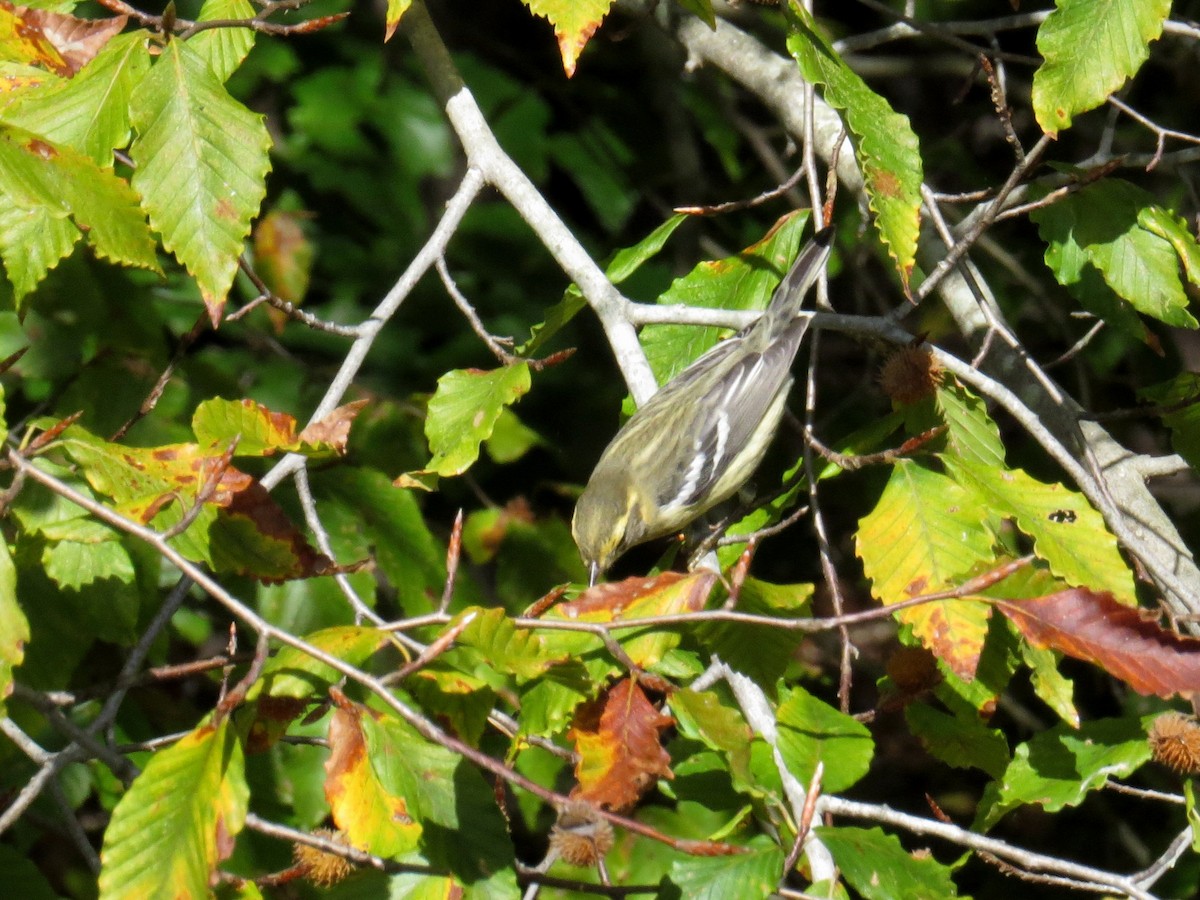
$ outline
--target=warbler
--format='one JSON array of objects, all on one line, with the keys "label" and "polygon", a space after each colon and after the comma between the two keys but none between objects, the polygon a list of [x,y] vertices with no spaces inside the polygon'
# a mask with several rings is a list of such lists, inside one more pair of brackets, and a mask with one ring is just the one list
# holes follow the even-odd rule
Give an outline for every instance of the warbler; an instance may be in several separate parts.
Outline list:
[{"label": "warbler", "polygon": [[810,319],[797,317],[805,295],[824,268],[832,245],[833,229],[827,226],[803,248],[759,319],[709,350],[661,388],[625,423],[604,451],[575,507],[572,534],[588,571],[591,584],[632,546],[675,532],[734,494],[759,466],[781,419],[792,379],[790,369]]}]

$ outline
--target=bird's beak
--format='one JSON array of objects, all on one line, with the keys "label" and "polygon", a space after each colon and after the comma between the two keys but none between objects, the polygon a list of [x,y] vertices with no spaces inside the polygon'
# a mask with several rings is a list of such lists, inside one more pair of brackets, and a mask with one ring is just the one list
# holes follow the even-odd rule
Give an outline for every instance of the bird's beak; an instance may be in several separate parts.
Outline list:
[{"label": "bird's beak", "polygon": [[589,565],[589,588],[595,586],[600,573],[598,562],[591,562]]}]

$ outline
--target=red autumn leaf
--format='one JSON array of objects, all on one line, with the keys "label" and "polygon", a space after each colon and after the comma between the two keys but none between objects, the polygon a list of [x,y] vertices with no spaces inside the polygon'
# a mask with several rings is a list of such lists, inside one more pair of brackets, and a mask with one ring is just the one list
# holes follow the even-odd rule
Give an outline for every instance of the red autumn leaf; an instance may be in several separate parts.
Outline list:
[{"label": "red autumn leaf", "polygon": [[1188,697],[1200,690],[1200,639],[1183,637],[1145,617],[1142,611],[1118,603],[1111,594],[1081,589],[1070,589],[1039,598],[1024,600],[998,600],[993,602],[1016,626],[1030,642],[1040,647],[1051,647],[1073,657],[1094,663],[1140,692],[1166,698],[1177,694]]},{"label": "red autumn leaf", "polygon": [[625,679],[608,690],[605,695],[581,708],[569,733],[579,755],[575,773],[579,783],[573,794],[596,805],[616,810],[630,809],[653,785],[657,777],[673,778],[669,765],[670,757],[661,745],[660,731],[671,725],[673,720],[656,709],[633,680]]}]

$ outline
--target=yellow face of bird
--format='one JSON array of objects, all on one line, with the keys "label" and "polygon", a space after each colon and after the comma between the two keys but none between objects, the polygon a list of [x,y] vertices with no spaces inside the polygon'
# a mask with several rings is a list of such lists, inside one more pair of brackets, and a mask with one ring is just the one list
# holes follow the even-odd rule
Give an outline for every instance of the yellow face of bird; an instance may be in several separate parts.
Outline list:
[{"label": "yellow face of bird", "polygon": [[572,533],[583,560],[589,571],[589,583],[594,584],[597,578],[627,549],[635,543],[640,527],[636,507],[630,502],[628,481],[621,474],[596,472],[577,502],[572,523]]}]

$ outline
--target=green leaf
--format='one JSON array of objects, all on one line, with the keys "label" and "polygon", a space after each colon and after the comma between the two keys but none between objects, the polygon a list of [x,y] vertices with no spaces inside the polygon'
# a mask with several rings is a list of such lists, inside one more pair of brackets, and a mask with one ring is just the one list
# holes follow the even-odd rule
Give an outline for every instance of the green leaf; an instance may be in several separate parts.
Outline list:
[{"label": "green leaf", "polygon": [[522,682],[534,678],[556,663],[566,660],[568,656],[549,653],[541,638],[532,631],[517,629],[501,607],[486,610],[476,607],[465,611],[464,615],[474,614],[474,618],[458,637],[457,642],[460,647],[470,648],[497,670],[514,675]]},{"label": "green leaf", "polygon": [[457,475],[467,470],[478,458],[480,444],[490,437],[503,409],[515,402],[529,390],[531,383],[528,364],[521,362],[494,370],[454,370],[439,378],[437,390],[429,402],[425,430],[433,457],[421,474]]},{"label": "green leaf", "polygon": [[12,671],[23,662],[25,644],[30,638],[29,624],[17,600],[16,591],[16,571],[7,544],[0,539],[0,715],[6,714],[4,701],[11,693],[13,684]]},{"label": "green leaf", "polygon": [[1138,212],[1138,223],[1147,230],[1169,242],[1175,250],[1183,266],[1185,276],[1190,284],[1200,287],[1200,245],[1189,229],[1185,220],[1168,210],[1156,205],[1141,206]]},{"label": "green leaf", "polygon": [[9,845],[0,845],[0,867],[6,890],[22,900],[61,900],[61,895],[54,890],[46,877],[26,852]]},{"label": "green leaf", "polygon": [[1191,779],[1186,779],[1184,785],[1184,790],[1186,817],[1192,834],[1192,850],[1200,853],[1200,813],[1197,809],[1195,793],[1195,782]]},{"label": "green leaf", "polygon": [[1026,641],[1021,641],[1021,652],[1023,660],[1031,671],[1031,682],[1037,696],[1045,703],[1070,727],[1079,727],[1080,717],[1073,700],[1074,688],[1073,682],[1059,671],[1060,654],[1048,648],[1038,648],[1031,645]]},{"label": "green leaf", "polygon": [[1085,723],[1076,729],[1062,723],[1017,747],[1013,760],[999,780],[988,786],[977,816],[977,824],[987,830],[1010,811],[1022,805],[1037,804],[1050,813],[1081,803],[1090,791],[1103,787],[1110,778],[1123,778],[1133,773],[1152,757],[1146,736],[1151,716],[1145,722],[1134,718],[1106,719]]},{"label": "green leaf", "polygon": [[731,856],[706,857],[700,856],[687,856],[672,863],[668,878],[679,890],[679,895],[690,900],[728,900],[732,898],[768,897],[773,894],[783,875],[784,854],[777,844],[761,835],[756,835],[746,846],[746,852]]},{"label": "green leaf", "polygon": [[877,828],[866,828],[818,826],[813,830],[833,856],[845,880],[867,900],[937,900],[959,896],[951,878],[951,870],[930,856],[917,857],[906,851],[897,838]]},{"label": "green leaf", "polygon": [[68,218],[56,218],[46,207],[25,209],[9,202],[6,196],[0,203],[0,256],[3,260],[6,274],[13,290],[18,308],[21,308],[21,300],[34,290],[47,273],[62,259],[70,254],[81,233]]},{"label": "green leaf", "polygon": [[550,668],[541,678],[524,686],[520,695],[520,723],[522,735],[545,737],[561,733],[570,722],[574,712],[583,703],[597,695],[603,680],[617,668],[604,661],[584,663],[577,658],[574,662]]},{"label": "green leaf", "polygon": [[1034,553],[1049,564],[1051,571],[1070,585],[1109,592],[1123,602],[1135,603],[1133,575],[1119,553],[1116,540],[1108,530],[1101,515],[1093,509],[1086,497],[1059,484],[1046,484],[1038,481],[1020,469],[1002,470],[964,459],[944,457],[947,468],[954,480],[973,494],[964,501],[971,507],[990,510],[994,515],[1013,518],[1020,530],[1032,538]]},{"label": "green leaf", "polygon": [[874,754],[874,744],[869,731],[863,724],[814,697],[799,686],[781,693],[781,701],[777,711],[778,745],[789,771],[805,786],[810,782],[818,762],[824,762],[823,791],[829,793],[839,792],[855,784],[866,774]]},{"label": "green leaf", "polygon": [[[198,33],[187,42],[189,47],[205,60],[218,80],[224,83],[242,63],[254,45],[255,33],[251,28],[217,27]],[[253,19],[257,11],[248,0],[205,0],[196,21],[201,22],[216,20],[246,20]]]},{"label": "green leaf", "polygon": [[249,792],[245,781],[242,749],[227,718],[218,725],[203,724],[176,743],[157,752],[118,803],[104,836],[99,880],[100,900],[121,900],[138,897],[206,897],[217,864],[231,850],[230,841],[241,830],[246,813]]},{"label": "green leaf", "polygon": [[[808,210],[799,210],[780,219],[764,238],[740,253],[722,260],[701,262],[691,272],[675,280],[657,301],[661,304],[675,304],[731,310],[761,310],[768,304],[775,289],[797,252],[810,215]],[[649,325],[641,331],[641,341],[651,367],[660,384],[667,382],[732,331],[728,329],[687,325]]]},{"label": "green leaf", "polygon": [[[339,558],[351,560],[372,557],[394,593],[394,600],[408,617],[431,612],[442,592],[446,577],[444,548],[432,534],[412,493],[392,487],[390,480],[377,469],[340,467],[311,475],[313,488],[318,500],[319,508]],[[455,595],[466,590],[468,583],[460,574]],[[364,582],[374,585],[375,579],[365,577]]]},{"label": "green leaf", "polygon": [[[0,253],[16,290],[28,292],[67,251],[82,230],[97,254],[116,263],[158,270],[155,248],[136,194],[124,181],[79,152],[65,146],[54,146],[28,131],[12,126],[0,126],[0,184],[6,201],[0,208]],[[29,249],[18,241],[33,235],[36,244],[31,258],[24,258]],[[47,226],[50,220],[59,220],[45,236],[33,232]],[[75,228],[63,221],[69,216]]]},{"label": "green leaf", "polygon": [[422,852],[435,867],[448,868],[459,881],[492,898],[521,897],[516,882],[513,850],[502,815],[496,804],[492,787],[475,767],[453,752],[423,739],[410,727],[399,720],[363,718],[363,725],[371,764],[380,781],[393,795],[405,798],[408,812],[422,827]]},{"label": "green leaf", "polygon": [[698,692],[681,688],[669,696],[670,708],[683,735],[702,741],[711,748],[733,754],[747,752],[753,736],[750,727],[737,709],[722,704],[717,694],[712,691]]},{"label": "green leaf", "polygon": [[581,124],[581,132],[556,131],[545,139],[549,157],[576,185],[591,209],[608,232],[615,233],[624,229],[641,198],[629,180],[628,167],[633,161],[632,152],[618,133],[595,117]]},{"label": "green leaf", "polygon": [[43,563],[47,575],[62,588],[77,589],[84,585],[110,578],[125,583],[134,582],[135,573],[132,561],[114,532],[101,526],[101,530],[107,533],[91,541],[62,540],[49,544],[43,554]]},{"label": "green leaf", "polygon": [[1046,62],[1034,73],[1032,99],[1035,115],[1044,132],[1052,136],[1069,127],[1074,116],[1098,106],[1135,74],[1148,56],[1148,45],[1159,37],[1171,6],[1170,0],[1056,0],[1057,9],[1038,28],[1037,47]]},{"label": "green leaf", "polygon": [[963,715],[953,716],[939,711],[924,703],[914,702],[905,707],[905,716],[910,729],[929,753],[948,765],[957,768],[979,768],[994,778],[1000,777],[1011,760],[1008,745],[1001,730],[988,728],[972,709]]},{"label": "green leaf", "polygon": [[[265,665],[262,676],[249,691],[249,699],[254,699],[261,695],[306,699],[315,697],[323,698],[329,686],[337,684],[344,676],[325,663],[317,660],[304,651],[289,646],[282,649]],[[366,660],[388,642],[388,635],[376,629],[358,626],[337,626],[304,636],[306,643],[354,667],[361,667]]]},{"label": "green leaf", "polygon": [[864,185],[880,236],[896,263],[906,292],[915,259],[920,217],[920,190],[923,174],[918,142],[907,117],[895,112],[884,98],[870,89],[862,79],[846,65],[819,31],[809,12],[797,2],[790,2],[788,8],[794,16],[787,46],[807,81],[824,86],[824,99],[830,106],[845,112],[845,120],[864,179]]},{"label": "green leaf", "polygon": [[171,40],[140,86],[132,102],[133,122],[138,134],[129,151],[137,167],[132,181],[165,245],[196,279],[211,317],[216,324],[235,274],[244,241],[265,194],[265,177],[271,166],[267,154],[271,142],[262,119],[232,98],[210,68],[206,60],[184,42]]},{"label": "green leaf", "polygon": [[501,411],[490,436],[485,443],[488,454],[495,462],[502,464],[514,462],[522,457],[531,449],[546,443],[537,432],[526,426],[511,409],[504,407]]},{"label": "green leaf", "polygon": [[21,94],[2,114],[4,121],[28,130],[57,145],[71,147],[87,156],[101,167],[112,167],[113,150],[128,145],[130,134],[130,101],[142,78],[151,66],[145,31],[135,31],[112,38],[95,58],[72,78],[53,80]]},{"label": "green leaf", "polygon": [[1141,390],[1138,395],[1145,400],[1170,409],[1160,414],[1162,422],[1170,430],[1172,447],[1194,468],[1200,469],[1200,396],[1200,375],[1190,372],[1181,372],[1170,380]]},{"label": "green leaf", "polygon": [[998,427],[988,413],[984,402],[958,383],[940,385],[936,392],[936,404],[948,428],[947,443],[951,450],[958,455],[976,460],[981,464],[1001,467],[1005,467],[1005,454]]},{"label": "green leaf", "polygon": [[[983,506],[973,502],[968,492],[945,476],[909,459],[898,461],[875,509],[860,521],[855,545],[875,594],[887,605],[955,586],[980,567],[988,565],[994,560],[991,535],[983,523]],[[924,604],[895,613],[900,622],[911,625],[920,641],[964,678],[972,679],[983,647],[990,608],[975,599],[961,598]]]},{"label": "green leaf", "polygon": [[[797,630],[747,623],[714,621],[696,626],[695,639],[704,650],[705,655],[716,655],[733,668],[769,690],[782,677],[793,662],[804,635]],[[754,578],[747,578],[738,599],[738,610],[745,613],[786,618],[795,618],[808,613],[813,593],[812,585],[771,585]]]},{"label": "green leaf", "polygon": [[677,0],[680,6],[692,13],[703,21],[711,28],[715,30],[716,26],[716,20],[715,13],[712,6],[712,0]]},{"label": "green leaf", "polygon": [[1155,205],[1153,195],[1120,179],[1108,179],[1080,189],[1058,202],[1030,213],[1047,245],[1045,260],[1057,279],[1094,312],[1102,316],[1111,310],[1086,277],[1089,265],[1096,267],[1108,288],[1138,311],[1173,326],[1196,328],[1198,323],[1188,310],[1188,299],[1180,275],[1181,253],[1190,270],[1195,257],[1194,242],[1182,240],[1170,214]]}]

